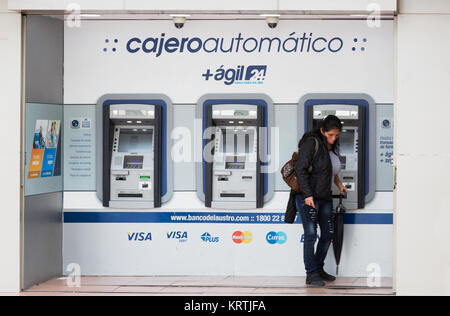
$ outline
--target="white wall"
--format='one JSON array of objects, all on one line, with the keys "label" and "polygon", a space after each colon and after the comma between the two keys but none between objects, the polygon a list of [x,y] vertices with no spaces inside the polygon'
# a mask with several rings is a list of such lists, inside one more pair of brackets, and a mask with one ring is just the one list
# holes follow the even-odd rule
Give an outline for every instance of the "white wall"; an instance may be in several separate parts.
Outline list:
[{"label": "white wall", "polygon": [[4,180],[0,182],[1,201],[0,218],[0,292],[18,292],[20,288],[20,172],[20,151],[21,117],[20,113],[21,105],[21,18],[20,14],[5,12],[0,6],[0,67],[1,71],[0,82],[0,107],[2,111],[0,118],[0,134],[3,135],[0,159],[0,165],[4,166],[2,175]]},{"label": "white wall", "polygon": [[408,13],[415,14],[422,13],[437,14],[435,13],[441,14],[445,13],[446,14],[450,14],[450,1],[444,0],[429,0],[425,1],[421,0],[400,0],[398,6],[401,14],[410,14]]},{"label": "white wall", "polygon": [[397,164],[398,168],[396,218],[397,227],[396,282],[397,293],[401,295],[450,295],[450,214],[449,210],[450,200],[450,146],[448,146],[448,135],[450,111],[450,101],[448,95],[450,84],[450,16],[448,1],[426,1],[434,11],[417,1],[400,1],[400,13],[398,17],[397,100],[396,108],[397,136]]}]

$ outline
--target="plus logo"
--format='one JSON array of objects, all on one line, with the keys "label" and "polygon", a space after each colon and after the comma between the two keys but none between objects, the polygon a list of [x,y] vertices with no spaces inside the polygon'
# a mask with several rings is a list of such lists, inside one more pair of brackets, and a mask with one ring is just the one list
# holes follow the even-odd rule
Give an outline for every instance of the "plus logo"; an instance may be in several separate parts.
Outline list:
[{"label": "plus logo", "polygon": [[206,78],[205,79],[207,82],[211,76],[214,76],[214,74],[210,72],[212,71],[209,69],[203,74],[201,75]]},{"label": "plus logo", "polygon": [[241,84],[263,84],[266,78],[267,72],[267,65],[252,65],[248,66],[240,65],[236,67],[228,68],[224,68],[224,65],[221,66],[214,70],[214,71],[209,68],[201,75],[203,76],[205,81],[223,81],[224,85]]}]

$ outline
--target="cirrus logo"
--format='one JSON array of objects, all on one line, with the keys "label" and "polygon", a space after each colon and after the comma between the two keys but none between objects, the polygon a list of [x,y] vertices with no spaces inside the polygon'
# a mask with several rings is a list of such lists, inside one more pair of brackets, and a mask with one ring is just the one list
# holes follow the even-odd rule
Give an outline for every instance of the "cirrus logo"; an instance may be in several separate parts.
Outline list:
[{"label": "cirrus logo", "polygon": [[237,244],[239,244],[243,243],[248,244],[253,240],[253,236],[251,232],[247,231],[241,232],[242,231],[237,231],[233,233],[232,238],[233,242]]},{"label": "cirrus logo", "polygon": [[287,241],[287,237],[286,233],[282,232],[278,232],[270,231],[266,236],[266,241],[270,244],[283,244]]}]

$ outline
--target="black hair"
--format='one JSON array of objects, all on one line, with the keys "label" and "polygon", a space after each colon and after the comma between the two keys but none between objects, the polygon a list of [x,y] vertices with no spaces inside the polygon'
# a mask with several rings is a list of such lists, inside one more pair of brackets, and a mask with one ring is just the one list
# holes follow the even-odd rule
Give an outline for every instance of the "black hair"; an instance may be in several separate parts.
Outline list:
[{"label": "black hair", "polygon": [[[341,132],[343,127],[343,123],[341,121],[337,116],[333,115],[329,115],[319,122],[314,130],[305,134],[299,142],[298,147],[300,147],[306,139],[312,136],[317,138],[321,140],[326,144],[326,140],[321,131],[327,132],[337,128]],[[338,138],[334,144],[333,144],[331,149],[335,154],[339,156],[339,140]]]}]

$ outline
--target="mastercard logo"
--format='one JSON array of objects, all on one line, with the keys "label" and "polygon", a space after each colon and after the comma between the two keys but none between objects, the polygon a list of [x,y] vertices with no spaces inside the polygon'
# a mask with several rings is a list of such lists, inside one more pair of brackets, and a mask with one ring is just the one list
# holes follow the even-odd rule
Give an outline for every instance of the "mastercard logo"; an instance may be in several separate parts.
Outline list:
[{"label": "mastercard logo", "polygon": [[252,241],[253,237],[252,233],[248,231],[240,232],[242,231],[237,231],[233,233],[232,238],[233,242],[234,242],[237,244],[245,243],[246,244],[250,243]]}]

